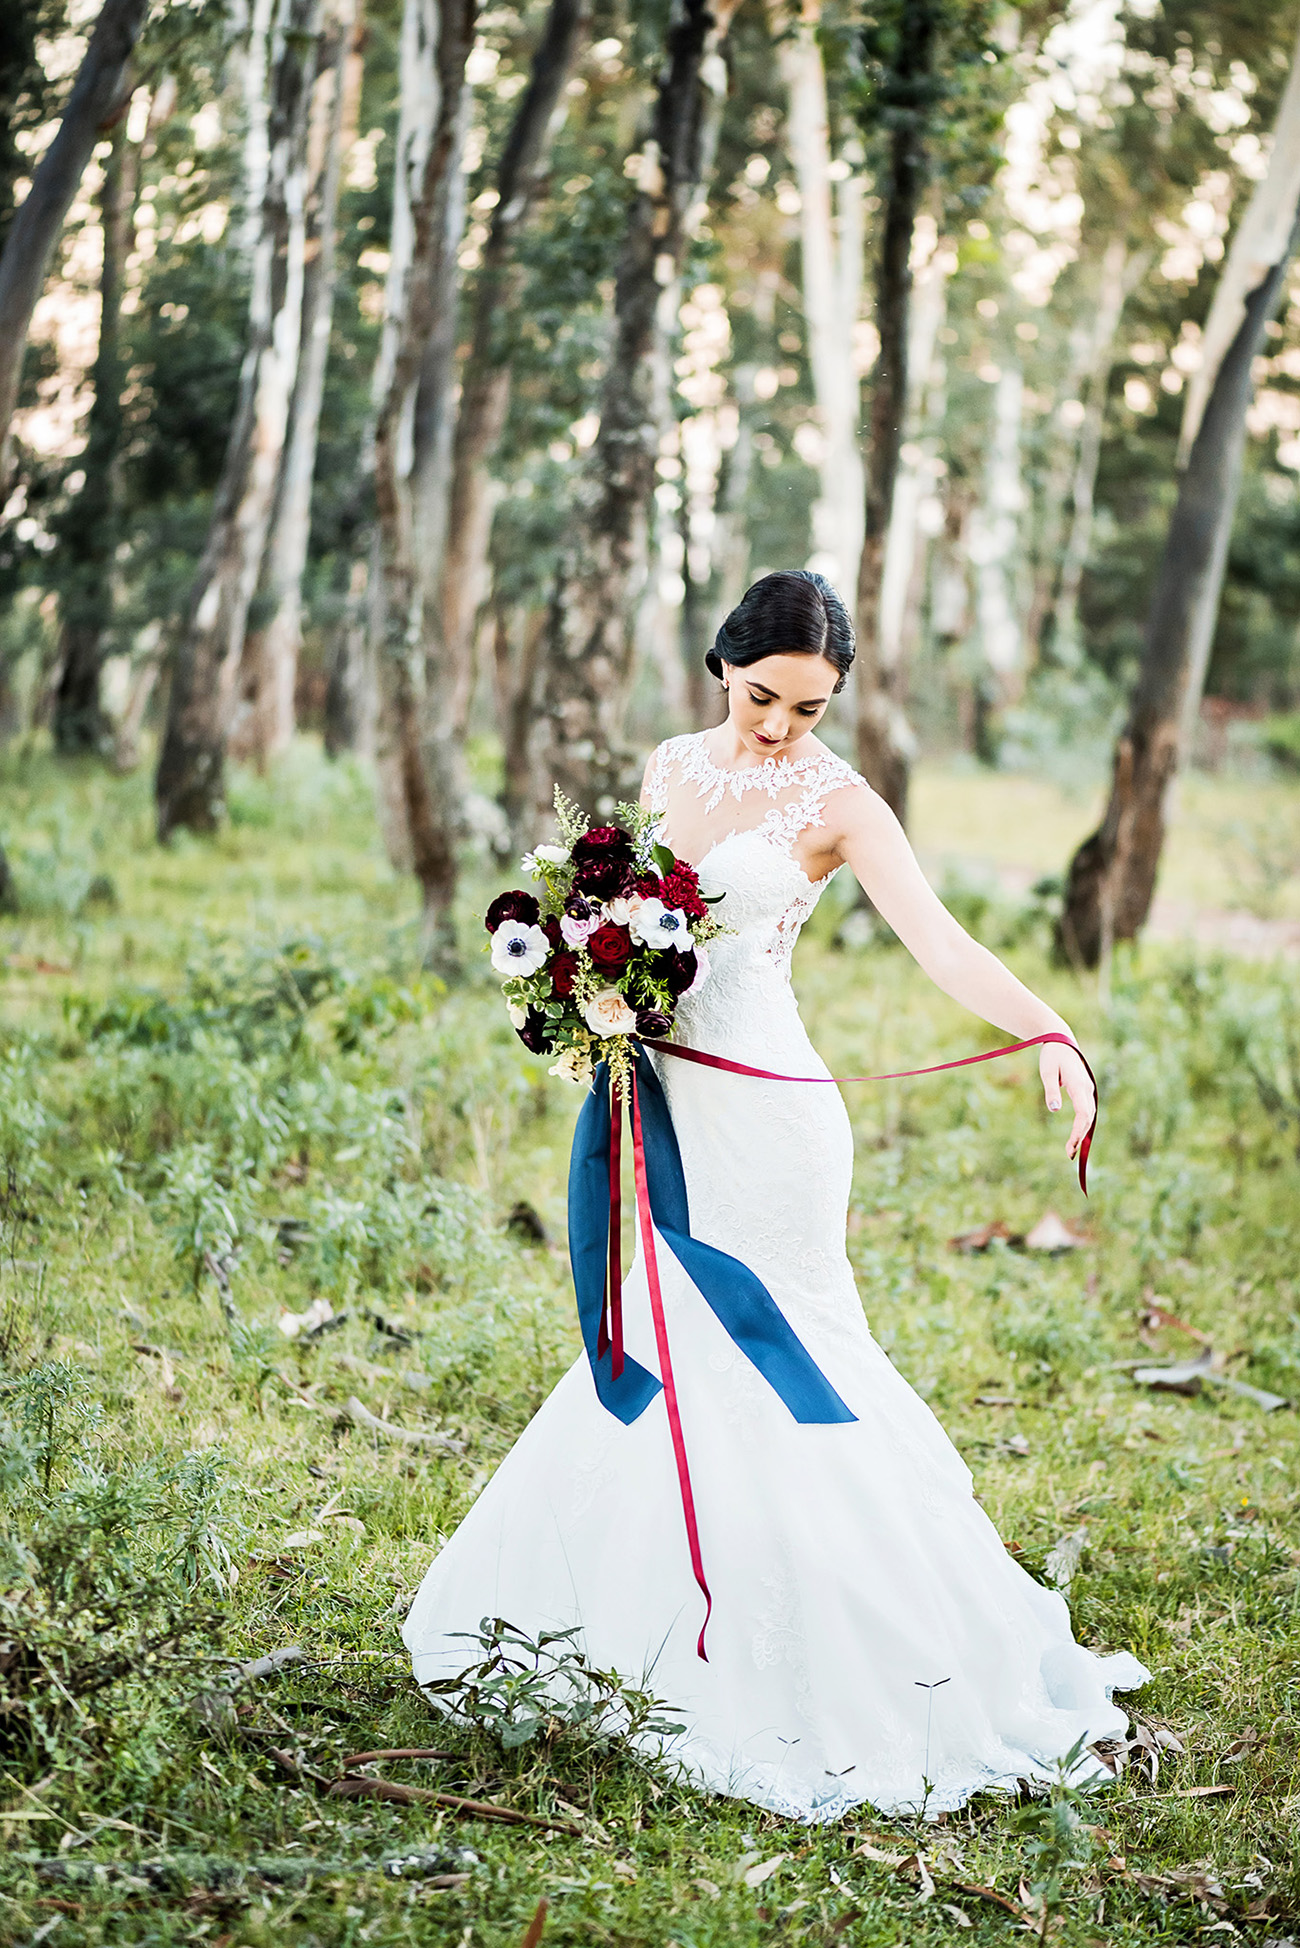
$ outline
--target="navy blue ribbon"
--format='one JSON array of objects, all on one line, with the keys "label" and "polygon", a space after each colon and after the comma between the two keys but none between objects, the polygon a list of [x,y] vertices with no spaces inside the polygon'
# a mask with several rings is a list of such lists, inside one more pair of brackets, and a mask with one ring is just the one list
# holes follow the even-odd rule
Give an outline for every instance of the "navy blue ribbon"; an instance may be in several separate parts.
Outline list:
[{"label": "navy blue ribbon", "polygon": [[[684,1171],[667,1101],[648,1054],[638,1048],[636,1058],[646,1174],[654,1226],[722,1325],[801,1424],[846,1423],[857,1419],[829,1383],[758,1276],[737,1259],[692,1237]],[[601,1062],[577,1122],[571,1158],[568,1193],[569,1246],[580,1324],[598,1396],[605,1407],[625,1424],[634,1423],[660,1389],[660,1379],[625,1354],[620,1378],[613,1378],[611,1347],[600,1348],[610,1241],[610,1166],[611,1116],[608,1065]]]}]

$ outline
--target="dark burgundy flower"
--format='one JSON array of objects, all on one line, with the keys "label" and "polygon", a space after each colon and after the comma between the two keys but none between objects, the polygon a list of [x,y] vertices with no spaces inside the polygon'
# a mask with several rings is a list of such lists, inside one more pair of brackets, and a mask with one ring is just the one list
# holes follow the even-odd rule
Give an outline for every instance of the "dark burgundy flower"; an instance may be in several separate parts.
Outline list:
[{"label": "dark burgundy flower", "polygon": [[621,972],[631,958],[633,945],[628,929],[607,921],[589,936],[586,946],[597,968],[603,973],[614,974]]},{"label": "dark burgundy flower", "polygon": [[652,955],[652,966],[655,977],[666,986],[671,996],[676,1000],[693,982],[697,972],[696,957],[694,953],[687,954],[667,949]]},{"label": "dark burgundy flower", "polygon": [[541,922],[542,930],[553,948],[561,947],[563,938],[559,921],[556,917],[550,916]]},{"label": "dark burgundy flower", "polygon": [[575,890],[599,901],[609,900],[628,891],[633,883],[632,848],[627,835],[615,826],[604,826],[588,831],[573,845],[571,858],[575,868]]},{"label": "dark burgundy flower", "polygon": [[546,1015],[540,1009],[530,1008],[524,1026],[517,1031],[519,1038],[530,1051],[536,1054],[545,1054],[551,1052],[553,1043],[548,1032],[548,1023]]},{"label": "dark burgundy flower", "polygon": [[486,929],[492,934],[506,920],[516,920],[526,925],[537,924],[540,914],[539,903],[533,895],[525,891],[513,890],[500,895],[490,904],[485,916]]},{"label": "dark burgundy flower", "polygon": [[599,910],[599,901],[589,899],[579,892],[571,892],[565,902],[564,912],[570,917],[581,922],[595,918]]},{"label": "dark burgundy flower", "polygon": [[672,1024],[671,1015],[655,1009],[647,1008],[638,1011],[636,1024],[638,1034],[646,1037],[661,1038],[670,1032]]},{"label": "dark burgundy flower", "polygon": [[572,996],[579,963],[577,953],[562,948],[552,958],[549,965],[553,991],[557,998],[566,999]]},{"label": "dark burgundy flower", "polygon": [[709,909],[700,894],[698,876],[694,868],[685,862],[679,861],[663,880],[658,895],[667,907],[682,911],[691,919],[705,918]]}]

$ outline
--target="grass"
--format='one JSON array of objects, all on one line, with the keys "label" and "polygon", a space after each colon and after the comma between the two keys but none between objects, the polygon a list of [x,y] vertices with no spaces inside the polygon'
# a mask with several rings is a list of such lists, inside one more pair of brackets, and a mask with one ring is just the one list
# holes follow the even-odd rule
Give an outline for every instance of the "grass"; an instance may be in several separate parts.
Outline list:
[{"label": "grass", "polygon": [[[511,1036],[483,962],[450,994],[416,974],[411,893],[382,861],[363,780],[302,750],[274,781],[237,780],[232,826],[216,843],[152,847],[146,784],[32,762],[7,779],[8,831],[26,910],[1,922],[0,1401],[5,1498],[0,1684],[18,1707],[0,1718],[0,1941],[78,1943],[420,1943],[515,1948],[544,1896],[546,1944],[994,1943],[1017,1933],[1011,1914],[965,1889],[982,1884],[1014,1902],[1050,1837],[1030,1810],[990,1800],[924,1831],[861,1818],[815,1833],[692,1791],[620,1750],[547,1727],[518,1748],[436,1718],[412,1686],[397,1630],[426,1563],[578,1348],[563,1245],[563,1183],[575,1097]],[[1023,1067],[848,1091],[858,1144],[849,1245],[874,1331],[956,1440],[1007,1543],[1038,1576],[1060,1536],[1083,1538],[1069,1602],[1083,1641],[1134,1650],[1156,1673],[1136,1715],[1180,1741],[1096,1803],[1091,1863],[1064,1867],[1057,1939],[1077,1944],[1207,1940],[1225,1924],[1260,1943],[1300,1933],[1300,1558],[1297,1418],[1216,1389],[1188,1398],[1139,1390],[1123,1363],[1191,1350],[1175,1329],[1139,1336],[1151,1299],[1210,1334],[1247,1382],[1300,1397],[1299,1163],[1286,1042],[1297,1022],[1282,972],[1160,951],[1118,968],[1104,1019],[1092,988],[1049,966],[1034,917],[988,906],[980,922],[1095,1050],[1105,1106],[1086,1209]],[[831,912],[819,913],[795,965],[806,1019],[833,1067],[902,1067],[993,1044],[894,950],[834,951]],[[385,1763],[386,1775],[577,1827],[572,1834],[324,1793],[350,1752],[433,1745],[449,1758]],[[959,781],[964,849],[1025,846],[1025,780]],[[1049,1260],[1002,1246],[964,1256],[948,1240],[993,1218],[1022,1233],[1050,1205],[1084,1229],[1084,1248]],[[405,1447],[338,1417],[349,1396],[411,1431],[449,1431],[463,1453]],[[290,1643],[307,1657],[222,1699],[231,1663]],[[285,1339],[276,1321],[323,1298],[349,1318],[314,1341]],[[22,1683],[27,1653],[55,1661],[74,1703]],[[124,1674],[109,1690],[87,1688],[115,1655]],[[946,783],[918,806],[925,837]],[[466,893],[466,939],[488,887]],[[525,1201],[547,1235],[509,1222]]]}]

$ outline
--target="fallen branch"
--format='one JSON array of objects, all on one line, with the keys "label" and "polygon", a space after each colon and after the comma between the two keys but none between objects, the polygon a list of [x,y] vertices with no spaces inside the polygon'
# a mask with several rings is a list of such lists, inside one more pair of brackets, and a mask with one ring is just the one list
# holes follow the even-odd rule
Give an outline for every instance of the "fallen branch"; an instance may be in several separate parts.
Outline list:
[{"label": "fallen branch", "polygon": [[465,1446],[463,1442],[441,1432],[412,1430],[400,1428],[370,1412],[355,1396],[350,1396],[342,1409],[342,1414],[358,1426],[402,1443],[427,1446],[457,1454],[463,1453]]},{"label": "fallen branch", "polygon": [[239,1685],[271,1675],[286,1666],[303,1660],[306,1655],[301,1646],[295,1644],[282,1647],[270,1652],[259,1658],[240,1664],[231,1674],[228,1688],[232,1689]]},{"label": "fallen branch", "polygon": [[569,1822],[555,1820],[487,1802],[425,1788],[397,1783],[367,1775],[341,1777],[328,1786],[328,1796],[343,1798],[374,1798],[404,1804],[433,1804],[469,1817],[478,1817],[514,1825],[526,1825],[579,1838],[583,1837],[581,1828]]},{"label": "fallen branch", "polygon": [[286,1774],[297,1779],[309,1779],[314,1783],[328,1789],[332,1782],[326,1774],[295,1758],[281,1748],[272,1745],[267,1747],[269,1754]]},{"label": "fallen branch", "polygon": [[1019,1903],[988,1885],[955,1881],[944,1883],[957,1891],[972,1898],[977,1898],[994,1905],[1021,1921],[1027,1918],[1026,1911]]},{"label": "fallen branch", "polygon": [[353,1754],[342,1761],[344,1773],[362,1765],[399,1759],[452,1760],[460,1755],[434,1748],[387,1748]]}]

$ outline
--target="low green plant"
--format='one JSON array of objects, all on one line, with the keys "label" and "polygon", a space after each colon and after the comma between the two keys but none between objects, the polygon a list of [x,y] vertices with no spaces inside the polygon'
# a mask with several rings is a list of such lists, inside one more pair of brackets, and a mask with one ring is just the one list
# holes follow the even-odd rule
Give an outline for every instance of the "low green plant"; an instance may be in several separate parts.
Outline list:
[{"label": "low green plant", "polygon": [[482,1657],[457,1675],[424,1686],[458,1724],[485,1732],[506,1751],[534,1743],[549,1750],[562,1745],[608,1750],[616,1746],[643,1749],[648,1742],[668,1740],[684,1728],[666,1715],[668,1707],[648,1689],[635,1684],[616,1671],[596,1668],[581,1647],[581,1630],[542,1631],[534,1639],[504,1620],[484,1618],[474,1641]]},{"label": "low green plant", "polygon": [[1085,1732],[1058,1762],[1055,1777],[1046,1794],[1017,1809],[1012,1819],[1030,1866],[1027,1891],[1037,1916],[1037,1935],[1045,1943],[1063,1907],[1070,1878],[1090,1865],[1096,1846],[1094,1829],[1084,1815],[1092,1809],[1086,1788],[1073,1780],[1088,1746]]}]

